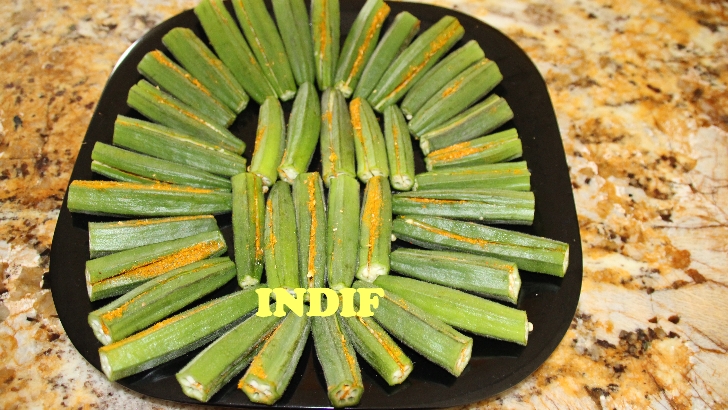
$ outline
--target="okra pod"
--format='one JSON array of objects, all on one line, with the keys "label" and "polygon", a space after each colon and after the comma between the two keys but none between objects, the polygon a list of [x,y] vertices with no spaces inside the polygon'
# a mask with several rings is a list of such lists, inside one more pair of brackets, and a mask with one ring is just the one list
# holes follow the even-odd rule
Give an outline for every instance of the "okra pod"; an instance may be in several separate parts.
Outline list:
[{"label": "okra pod", "polygon": [[278,99],[269,96],[260,108],[255,145],[249,169],[248,171],[255,174],[261,178],[265,186],[269,187],[273,185],[277,179],[278,175],[277,168],[281,161],[285,147],[285,122],[283,110]]},{"label": "okra pod", "polygon": [[142,80],[130,89],[127,101],[128,105],[149,119],[168,127],[173,128],[185,133],[193,134],[212,145],[217,145],[234,153],[241,154],[245,148],[245,143],[236,137],[222,125],[216,123],[211,119],[153,86],[145,80]]},{"label": "okra pod", "polygon": [[351,96],[368,61],[377,44],[382,26],[390,11],[390,7],[381,0],[368,0],[361,9],[346,38],[339,57],[335,81],[336,88],[347,98]]},{"label": "okra pod", "polygon": [[106,177],[113,181],[124,182],[128,182],[149,185],[160,184],[160,181],[144,177],[120,170],[98,161],[92,161],[90,168],[93,172]]},{"label": "okra pod", "polygon": [[333,89],[327,89],[323,92],[321,106],[322,110],[321,123],[320,150],[322,165],[322,174],[325,185],[329,187],[332,178],[341,175],[356,177],[355,164],[355,150],[354,133],[349,112],[346,101],[340,91]]},{"label": "okra pod", "polygon": [[444,58],[438,63],[412,87],[403,100],[400,106],[407,119],[411,119],[425,104],[434,95],[449,82],[470,66],[485,57],[483,50],[475,40],[471,40],[461,47]]},{"label": "okra pod", "polygon": [[[455,376],[459,376],[470,361],[472,351],[473,339],[462,334],[436,317],[403,299],[400,295],[384,290],[384,296],[379,298],[379,307],[374,310],[374,319],[392,335],[427,359],[443,368]],[[357,281],[352,285],[356,288],[372,288],[379,287],[367,282]]]},{"label": "okra pod", "polygon": [[272,288],[285,288],[291,292],[296,288],[300,288],[298,250],[298,238],[296,227],[295,210],[290,187],[287,183],[280,181],[274,185],[269,194],[266,204],[264,239],[264,255],[267,284]]},{"label": "okra pod", "polygon": [[277,97],[275,91],[263,74],[262,68],[258,63],[240,31],[236,22],[226,8],[223,0],[201,0],[194,10],[211,44],[224,64],[228,68],[235,79],[250,96],[254,100],[261,105],[267,97]]},{"label": "okra pod", "polygon": [[[218,99],[236,113],[240,113],[248,105],[249,97],[228,67],[219,59],[215,55],[190,29],[177,27],[169,31],[162,39],[163,43],[179,63],[193,76],[197,79]],[[215,40],[217,36],[214,33],[210,40]],[[204,18],[203,26],[208,22]]]},{"label": "okra pod", "polygon": [[138,71],[151,82],[186,104],[195,107],[203,114],[220,124],[228,126],[235,120],[236,113],[215,98],[209,90],[198,80],[181,67],[168,58],[165,54],[157,49],[145,55],[137,67]]},{"label": "okra pod", "polygon": [[303,0],[273,0],[272,3],[277,25],[288,57],[289,63],[297,84],[301,86],[305,83],[309,83],[313,84],[315,81],[315,69],[313,47],[313,41],[309,24],[309,15]]},{"label": "okra pod", "polygon": [[565,273],[569,263],[569,245],[563,242],[513,231],[491,227],[475,223],[428,216],[400,216],[393,219],[393,232],[398,239],[429,249],[455,250],[493,257],[516,263],[519,269],[562,277]]},{"label": "okra pod", "polygon": [[68,209],[72,212],[100,215],[135,216],[176,216],[225,213],[231,211],[231,193],[199,188],[161,184],[148,185],[133,183],[105,181],[85,181],[77,180],[70,183],[67,202]]},{"label": "okra pod", "polygon": [[114,381],[146,370],[173,359],[198,348],[215,339],[240,322],[244,316],[256,308],[258,300],[254,287],[227,295],[173,316],[139,333],[99,349],[101,367],[108,379]]},{"label": "okra pod", "polygon": [[288,122],[286,147],[278,171],[279,177],[291,185],[299,174],[306,172],[311,162],[317,144],[318,144],[321,126],[321,109],[319,97],[314,85],[310,83],[304,83],[299,87]]},{"label": "okra pod", "polygon": [[324,194],[323,183],[318,172],[300,174],[293,184],[293,197],[296,214],[296,224],[298,236],[298,249],[299,271],[301,284],[306,288],[325,288],[326,276],[326,226],[326,207]]},{"label": "okra pod", "polygon": [[474,292],[493,298],[516,304],[521,286],[521,281],[517,266],[513,263],[490,257],[459,252],[453,252],[400,248],[390,253],[391,269],[405,276],[458,289]]},{"label": "okra pod", "polygon": [[296,85],[281,37],[275,24],[262,0],[233,0],[233,4],[238,21],[246,38],[262,69],[264,75],[272,86],[281,100],[286,101],[292,99],[296,92]]},{"label": "okra pod", "polygon": [[339,58],[340,44],[340,9],[339,0],[311,0],[311,26],[314,48],[314,58],[316,73],[316,78],[319,89],[324,90],[334,86],[336,67]]},{"label": "okra pod", "polygon": [[263,235],[265,218],[265,203],[262,180],[256,175],[249,173],[242,173],[232,177],[232,218],[235,258],[237,270],[237,279],[240,287],[245,288],[258,284],[262,276],[264,265]]},{"label": "okra pod", "polygon": [[110,303],[89,313],[88,322],[98,340],[105,345],[115,342],[151,325],[219,288],[235,276],[235,264],[226,257],[206,260],[179,268],[146,282]]},{"label": "okra pod", "polygon": [[483,165],[508,161],[522,156],[522,143],[515,128],[468,141],[463,142],[430,152],[424,159],[428,171],[441,170],[452,168]]},{"label": "okra pod", "polygon": [[389,171],[386,148],[383,135],[375,114],[368,102],[360,98],[356,98],[350,102],[351,114],[351,121],[353,126],[356,158],[357,170],[357,175],[360,180],[365,183],[373,177],[378,176],[389,177]]},{"label": "okra pod", "polygon": [[376,48],[371,55],[367,64],[362,73],[353,95],[355,97],[367,99],[391,64],[400,53],[408,46],[419,30],[420,26],[420,21],[408,12],[401,12],[396,16],[386,32],[385,32]]},{"label": "okra pod", "polygon": [[245,158],[203,141],[193,136],[180,133],[170,128],[158,124],[119,115],[115,123],[113,139],[113,144],[119,146],[159,158],[200,169],[214,174],[229,177],[245,171],[246,165]]},{"label": "okra pod", "polygon": [[360,187],[356,179],[347,175],[341,175],[332,179],[329,189],[328,214],[328,226],[326,239],[328,260],[327,262],[328,286],[335,290],[350,287],[356,273],[359,235],[360,199]]},{"label": "okra pod", "polygon": [[454,289],[448,287],[408,278],[395,276],[379,277],[373,284],[400,296],[405,300],[454,327],[487,337],[516,343],[525,346],[528,340],[528,333],[532,328],[525,311],[517,309]]},{"label": "okra pod", "polygon": [[422,152],[426,155],[433,151],[488,134],[513,118],[513,112],[505,100],[497,95],[492,95],[482,102],[477,104],[438,127],[420,136],[420,145]]},{"label": "okra pod", "polygon": [[370,282],[374,281],[378,276],[388,274],[390,269],[389,256],[391,249],[392,203],[391,189],[388,180],[384,177],[378,176],[370,179],[366,186],[364,196],[361,215],[357,278]]},{"label": "okra pod", "polygon": [[473,188],[482,189],[504,189],[518,191],[527,191],[531,190],[530,181],[530,173],[526,166],[526,162],[521,162],[490,164],[475,167],[461,168],[451,168],[440,171],[432,171],[416,175],[414,187],[415,190],[448,189]]},{"label": "okra pod", "polygon": [[399,55],[388,70],[388,74],[381,79],[368,98],[375,110],[382,112],[387,106],[397,103],[412,86],[446,53],[461,39],[465,31],[458,20],[451,16],[445,16],[413,41],[411,45]]},{"label": "okra pod", "polygon": [[[250,366],[238,384],[238,388],[242,390],[252,402],[271,405],[280,399],[288,385],[300,359],[310,331],[310,322],[305,313],[302,317],[290,312],[276,327],[265,341],[260,351],[253,360]],[[308,309],[304,306],[305,312]]]},{"label": "okra pod", "polygon": [[323,317],[323,316],[311,317],[311,327],[317,356],[323,369],[329,400],[335,408],[358,405],[364,390],[363,383],[360,370],[354,349],[349,339],[344,333],[336,315]]},{"label": "okra pod", "polygon": [[391,105],[384,110],[384,135],[389,166],[390,174],[390,180],[392,188],[401,191],[410,191],[414,185],[415,173],[414,154],[411,139],[408,128],[401,110],[395,105]]}]

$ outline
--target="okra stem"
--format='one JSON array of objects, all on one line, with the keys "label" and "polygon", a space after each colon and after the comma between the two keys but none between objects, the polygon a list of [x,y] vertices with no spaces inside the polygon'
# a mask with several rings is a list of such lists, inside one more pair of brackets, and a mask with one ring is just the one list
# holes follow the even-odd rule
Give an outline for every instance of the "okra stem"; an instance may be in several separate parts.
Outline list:
[{"label": "okra stem", "polygon": [[235,258],[237,270],[237,279],[240,287],[245,288],[258,284],[262,276],[264,265],[263,237],[265,214],[265,204],[262,180],[256,175],[249,173],[242,173],[232,178],[232,218]]},{"label": "okra stem", "polygon": [[365,183],[375,176],[380,176],[389,177],[389,171],[386,148],[383,135],[375,114],[368,102],[360,98],[356,98],[350,102],[351,114],[351,121],[353,126],[357,169],[357,175],[361,181]]},{"label": "okra stem", "polygon": [[328,188],[332,178],[341,175],[356,176],[355,165],[355,150],[354,133],[349,112],[346,101],[341,92],[335,89],[327,89],[322,93],[321,106],[322,110],[321,123],[321,141],[320,145],[322,165],[322,174],[324,183]]},{"label": "okra stem", "polygon": [[320,101],[314,85],[310,83],[303,83],[299,89],[292,108],[288,123],[286,147],[278,172],[280,178],[292,185],[297,176],[307,170],[311,162],[317,144],[318,144],[321,126],[321,110]]},{"label": "okra stem", "polygon": [[285,147],[285,122],[283,110],[278,99],[269,96],[260,108],[257,131],[254,150],[249,168],[249,172],[253,173],[261,177],[263,184],[267,187],[273,186],[278,176],[277,168],[281,161]]},{"label": "okra stem", "polygon": [[409,191],[414,186],[415,175],[414,154],[411,139],[408,128],[402,113],[395,104],[386,108],[384,112],[384,134],[390,173],[390,180],[392,188],[401,191]]},{"label": "okra stem", "polygon": [[347,175],[341,175],[332,179],[329,187],[327,245],[328,263],[327,261],[328,286],[337,291],[351,286],[357,269],[357,262],[359,231],[360,205],[359,206],[360,187],[356,179]]},{"label": "okra stem", "polygon": [[366,186],[363,202],[361,216],[357,278],[370,282],[374,281],[378,276],[388,274],[390,269],[389,256],[391,248],[392,200],[391,190],[388,181],[385,177],[377,176],[369,180]]}]

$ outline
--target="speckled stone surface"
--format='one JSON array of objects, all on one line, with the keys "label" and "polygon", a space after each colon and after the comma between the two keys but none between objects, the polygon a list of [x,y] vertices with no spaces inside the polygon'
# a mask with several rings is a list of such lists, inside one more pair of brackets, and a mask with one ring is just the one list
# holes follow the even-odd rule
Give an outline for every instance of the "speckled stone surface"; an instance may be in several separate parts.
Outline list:
[{"label": "speckled stone surface", "polygon": [[[726,408],[728,400],[728,142],[728,5],[720,0],[647,0],[461,1],[429,1],[474,15],[504,32],[527,52],[544,76],[555,106],[571,172],[584,250],[584,285],[578,311],[562,343],[544,365],[525,381],[494,398],[468,406],[474,408]],[[171,404],[146,398],[109,383],[74,350],[64,333],[42,279],[48,274],[48,256],[59,208],[78,151],[96,103],[113,66],[125,49],[152,26],[195,4],[195,0],[149,1],[72,2],[7,0],[0,7],[0,227],[0,408],[178,408]]]}]

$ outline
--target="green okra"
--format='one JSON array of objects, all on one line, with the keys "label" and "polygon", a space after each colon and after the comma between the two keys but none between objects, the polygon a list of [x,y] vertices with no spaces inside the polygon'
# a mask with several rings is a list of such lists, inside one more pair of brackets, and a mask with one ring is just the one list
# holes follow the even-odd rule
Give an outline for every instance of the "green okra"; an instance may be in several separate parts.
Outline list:
[{"label": "green okra", "polygon": [[210,214],[219,214],[230,212],[232,204],[230,192],[182,186],[176,186],[165,184],[146,185],[135,183],[104,181],[86,181],[76,180],[70,184],[68,192],[67,203],[68,209],[72,212],[100,215],[135,216],[176,216]]},{"label": "green okra", "polygon": [[323,185],[319,172],[300,174],[293,184],[293,199],[296,212],[296,225],[298,236],[298,254],[300,281],[304,288],[325,288],[326,276],[326,231],[327,227],[326,208]]},{"label": "green okra", "polygon": [[420,27],[420,21],[408,12],[400,12],[394,19],[386,32],[382,36],[380,41],[376,48],[371,55],[367,64],[362,73],[353,95],[355,97],[367,99],[387,70],[398,55],[407,47],[418,32]]},{"label": "green okra", "polygon": [[282,319],[275,316],[263,317],[253,315],[227,332],[202,351],[175,375],[185,395],[206,403],[213,396],[226,384],[249,365],[269,336]]},{"label": "green okra", "polygon": [[[473,339],[462,334],[433,315],[403,299],[400,295],[384,290],[384,296],[379,298],[379,307],[374,310],[374,319],[393,336],[434,363],[440,366],[455,376],[459,376],[467,365],[471,358]],[[357,281],[352,285],[356,288],[377,288],[380,287],[363,281]]]},{"label": "green okra", "polygon": [[165,54],[158,50],[155,50],[146,54],[138,65],[138,71],[150,81],[189,106],[193,106],[203,114],[220,124],[228,126],[236,119],[236,113],[215,98],[209,90],[198,80],[181,67],[168,58]]},{"label": "green okra", "polygon": [[272,186],[278,178],[278,173],[277,168],[281,161],[285,147],[285,122],[283,110],[278,99],[269,96],[260,108],[254,151],[252,157],[248,171],[257,175],[262,179],[264,185],[268,187]]},{"label": "green okra", "polygon": [[222,125],[216,123],[211,119],[153,86],[144,79],[135,85],[129,91],[127,102],[129,106],[137,111],[147,118],[168,127],[176,129],[182,132],[192,134],[212,145],[217,145],[234,153],[241,154],[245,148],[245,143],[236,137]]},{"label": "green okra", "polygon": [[[248,95],[230,70],[190,29],[178,27],[169,31],[162,39],[163,43],[178,62],[216,97],[235,113],[241,113],[250,101]],[[216,40],[217,36],[214,33],[210,40]],[[205,18],[203,25],[208,22]],[[200,7],[204,7],[204,3]]]},{"label": "green okra", "polygon": [[380,376],[391,386],[401,384],[409,375],[413,369],[413,364],[411,360],[388,334],[372,318],[366,317],[354,316],[339,318],[344,330],[355,349],[364,360],[371,365]]},{"label": "green okra", "polygon": [[251,173],[242,173],[232,177],[232,219],[235,257],[238,284],[243,289],[260,283],[264,266],[263,236],[265,217],[265,201],[263,191],[263,184],[261,178]]},{"label": "green okra", "polygon": [[322,93],[321,110],[320,152],[322,164],[322,175],[324,183],[328,188],[332,178],[341,175],[356,176],[355,165],[355,150],[354,133],[348,108],[346,101],[341,92],[335,89],[327,89]]},{"label": "green okra", "polygon": [[416,175],[414,189],[419,190],[472,188],[485,189],[505,189],[517,191],[527,191],[531,190],[530,181],[530,174],[525,162],[520,162],[489,164],[475,167],[459,168],[451,168],[440,171],[432,171]]},{"label": "green okra", "polygon": [[487,337],[516,343],[526,346],[529,332],[533,325],[528,321],[526,311],[517,309],[454,289],[448,287],[408,278],[395,276],[385,276],[377,279],[373,284],[400,296],[405,300],[454,327]]},{"label": "green okra", "polygon": [[462,38],[464,30],[458,20],[451,16],[445,16],[417,38],[397,57],[388,70],[388,75],[383,76],[368,98],[375,110],[382,112],[387,106],[397,103],[412,86],[448,51]]},{"label": "green okra", "polygon": [[296,229],[296,214],[290,185],[282,181],[278,181],[270,191],[266,204],[264,236],[264,255],[266,276],[268,285],[272,288],[284,288],[290,291],[301,286],[299,275],[298,244],[298,237]]},{"label": "green okra", "polygon": [[392,270],[406,276],[428,282],[482,294],[488,297],[506,301],[516,305],[521,285],[521,280],[516,264],[491,257],[460,252],[452,252],[401,248],[401,247],[391,253],[390,257]]},{"label": "green okra", "polygon": [[392,202],[392,212],[397,215],[424,215],[446,217],[455,219],[470,220],[492,223],[530,225],[534,222],[535,200],[532,192],[527,192],[493,189],[481,189],[477,190],[472,189],[451,189],[429,190],[402,193],[394,196]]},{"label": "green okra", "polygon": [[327,232],[326,238],[328,259],[327,264],[328,286],[335,290],[350,287],[356,273],[359,235],[360,205],[360,187],[356,179],[347,175],[341,175],[331,179],[329,190]]},{"label": "green okra", "polygon": [[128,182],[149,185],[159,184],[161,182],[156,180],[139,176],[131,173],[120,170],[98,161],[92,161],[90,169],[94,172],[106,177],[113,181],[124,182]]},{"label": "green okra", "polygon": [[335,85],[347,98],[351,96],[371,55],[377,44],[382,26],[390,11],[390,7],[381,0],[368,0],[361,9],[346,38],[339,57],[335,80]]},{"label": "green okra", "polygon": [[230,190],[231,186],[229,179],[187,166],[182,165],[169,161],[129,151],[100,142],[96,142],[92,154],[92,159],[125,172],[153,180],[174,184],[183,185],[201,188]]},{"label": "green okra", "polygon": [[311,327],[317,356],[322,367],[326,383],[328,396],[331,403],[335,408],[357,405],[361,399],[364,389],[361,373],[353,346],[347,335],[345,335],[336,314],[331,316],[316,316],[311,319]]},{"label": "green okra", "polygon": [[456,116],[491,91],[503,78],[497,65],[492,61],[484,58],[474,64],[455,77],[432,96],[413,117],[409,124],[410,131],[418,137],[434,129]]},{"label": "green okra", "polygon": [[294,97],[297,89],[295,81],[282,39],[274,22],[267,10],[263,0],[233,0],[233,4],[238,21],[246,38],[262,69],[264,75],[272,86],[281,100],[286,101]]},{"label": "green okra", "polygon": [[314,59],[317,83],[320,90],[324,90],[334,86],[336,67],[339,58],[340,46],[340,9],[339,0],[311,0],[311,26],[314,49]]},{"label": "green okra", "polygon": [[437,150],[490,133],[513,118],[513,113],[510,107],[504,99],[496,95],[492,95],[482,102],[477,104],[438,127],[420,136],[420,145],[422,152],[426,155],[433,151]]},{"label": "green okra", "polygon": [[205,232],[210,232],[218,230],[217,222],[212,215],[201,215],[197,216],[190,216],[107,222],[88,222],[90,258],[95,258],[119,251],[186,237]]},{"label": "green okra", "polygon": [[391,251],[392,201],[391,189],[388,181],[385,177],[377,176],[369,180],[366,186],[364,196],[361,214],[357,278],[370,282],[374,281],[378,276],[388,274],[390,269],[389,256]]},{"label": "green okra", "polygon": [[301,86],[305,83],[314,83],[316,79],[313,48],[313,40],[311,36],[311,29],[309,25],[309,15],[303,0],[273,0],[272,3],[277,24],[288,58],[294,76],[297,84]]},{"label": "green okra", "polygon": [[401,110],[395,105],[391,105],[384,110],[384,136],[389,166],[391,187],[400,191],[410,191],[414,185],[415,173],[414,154],[411,139],[407,125]]},{"label": "green okra", "polygon": [[508,161],[521,157],[523,152],[521,141],[518,136],[516,129],[510,129],[501,132],[463,142],[430,152],[425,158],[425,164],[428,171],[449,169],[483,165]]},{"label": "green okra", "polygon": [[91,312],[88,316],[88,322],[98,340],[105,345],[118,341],[157,322],[162,319],[219,288],[235,276],[235,264],[226,257],[202,261],[176,269],[153,279],[139,286],[105,306]]},{"label": "green okra", "polygon": [[393,232],[396,238],[425,248],[439,250],[453,250],[494,257],[516,263],[519,269],[563,277],[567,269],[569,261],[569,244],[555,240],[469,222],[460,221],[437,217],[403,215],[393,219]]},{"label": "green okra", "polygon": [[314,85],[310,83],[304,83],[299,87],[288,122],[286,147],[278,171],[279,177],[291,185],[299,174],[306,172],[310,164],[319,140],[321,125],[321,109],[319,97]]},{"label": "green okra", "polygon": [[233,293],[216,299],[173,316],[139,333],[99,349],[101,367],[108,379],[114,381],[146,370],[185,354],[202,346],[215,339],[240,322],[246,315],[257,307],[258,301],[254,288]]},{"label": "green okra", "polygon": [[400,106],[407,119],[411,119],[425,104],[434,95],[443,87],[470,66],[485,57],[483,50],[475,40],[471,40],[461,47],[444,58],[436,65],[413,86],[402,101]]},{"label": "green okra", "polygon": [[[247,371],[238,383],[238,388],[242,390],[252,402],[271,405],[280,399],[288,385],[300,359],[310,331],[310,321],[306,313],[302,316],[289,312],[285,318],[277,325],[261,347],[260,352],[256,355]],[[308,311],[305,305],[303,310]]]},{"label": "green okra", "polygon": [[389,177],[389,170],[386,147],[383,135],[375,114],[368,102],[360,98],[356,98],[350,102],[351,119],[354,135],[357,170],[357,175],[360,180],[365,183],[375,176]]},{"label": "green okra", "polygon": [[[262,104],[267,97],[277,97],[276,92],[265,77],[261,68],[245,40],[236,22],[225,7],[223,0],[201,0],[194,10],[211,44],[226,67],[240,85],[258,104]],[[242,106],[241,110],[246,107]]]}]

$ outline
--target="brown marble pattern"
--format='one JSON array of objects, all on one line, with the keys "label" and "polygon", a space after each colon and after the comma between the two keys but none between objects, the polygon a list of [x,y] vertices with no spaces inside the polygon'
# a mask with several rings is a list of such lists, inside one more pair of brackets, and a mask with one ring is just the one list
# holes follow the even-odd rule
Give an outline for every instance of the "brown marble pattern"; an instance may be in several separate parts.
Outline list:
[{"label": "brown marble pattern", "polygon": [[[584,249],[584,284],[578,312],[566,337],[549,360],[528,379],[506,392],[468,408],[726,408],[728,396],[728,170],[728,9],[721,0],[539,0],[432,0],[427,2],[464,11],[500,29],[527,51],[545,78],[556,109],[571,172]],[[108,382],[73,349],[58,321],[49,291],[41,287],[48,270],[48,255],[59,207],[87,125],[111,69],[123,51],[152,26],[195,4],[195,0],[151,1],[72,2],[8,0],[0,8],[0,226],[0,406],[4,408],[179,408],[171,404],[145,398]]]}]

